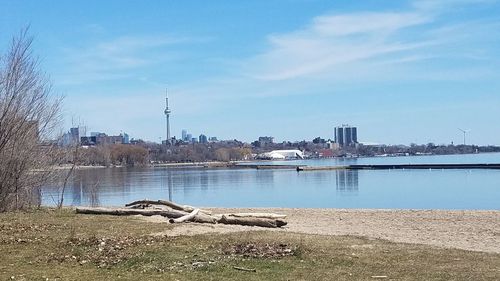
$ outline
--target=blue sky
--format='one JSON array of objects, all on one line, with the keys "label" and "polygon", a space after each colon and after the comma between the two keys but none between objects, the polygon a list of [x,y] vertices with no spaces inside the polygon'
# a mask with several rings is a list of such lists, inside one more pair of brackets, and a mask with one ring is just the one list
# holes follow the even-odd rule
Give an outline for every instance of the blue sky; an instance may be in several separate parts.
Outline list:
[{"label": "blue sky", "polygon": [[172,134],[179,136],[183,128],[197,136],[202,133],[224,139],[256,140],[259,136],[272,135],[277,140],[310,140],[317,136],[333,139],[333,126],[346,123],[357,126],[360,141],[393,144],[462,142],[462,134],[457,128],[469,129],[468,142],[500,145],[500,3],[494,0],[352,1],[289,0],[277,1],[47,1],[3,0],[0,12],[0,50],[5,50],[11,37],[28,24],[35,39],[35,54],[41,58],[43,68],[53,81],[55,94],[64,94],[65,127],[69,127],[72,120],[81,120],[90,130],[116,134],[124,131],[134,137],[154,141],[165,135],[164,102],[165,88],[168,87],[172,113]]}]

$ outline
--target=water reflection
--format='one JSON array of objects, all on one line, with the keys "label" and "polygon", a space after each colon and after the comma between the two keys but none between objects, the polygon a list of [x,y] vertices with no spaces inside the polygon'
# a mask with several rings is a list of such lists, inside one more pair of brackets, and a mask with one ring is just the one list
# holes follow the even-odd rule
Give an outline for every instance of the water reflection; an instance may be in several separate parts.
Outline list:
[{"label": "water reflection", "polygon": [[173,196],[173,185],[172,172],[170,169],[166,169],[164,170],[163,171],[163,176],[160,181],[161,181],[163,189],[167,191],[168,193],[168,200],[170,201],[174,201]]},{"label": "water reflection", "polygon": [[[318,207],[353,208],[387,208],[498,209],[500,171],[492,170],[477,170],[473,171],[451,170],[439,171],[419,170],[369,171],[347,170],[298,172],[291,170],[215,169],[124,168],[78,170],[68,183],[64,204],[91,206],[121,206],[132,201],[146,198],[155,200],[160,199],[167,199],[183,204],[199,206],[234,207]],[[57,185],[42,187],[42,205],[55,205],[58,198]]]},{"label": "water reflection", "polygon": [[357,170],[336,170],[336,190],[342,193],[345,192],[358,192],[359,188],[359,171]]},{"label": "water reflection", "polygon": [[71,205],[83,205],[98,206],[100,205],[99,196],[99,190],[100,178],[102,177],[101,173],[96,173],[88,170],[77,173],[70,178],[68,184],[68,191],[67,189],[68,196],[71,196],[72,200]]}]

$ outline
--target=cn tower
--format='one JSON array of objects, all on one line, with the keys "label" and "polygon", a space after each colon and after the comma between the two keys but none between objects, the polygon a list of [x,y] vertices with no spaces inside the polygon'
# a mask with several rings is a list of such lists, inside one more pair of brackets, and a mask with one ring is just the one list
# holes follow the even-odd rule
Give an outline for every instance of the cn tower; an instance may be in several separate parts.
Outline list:
[{"label": "cn tower", "polygon": [[166,127],[167,133],[166,144],[171,144],[170,129],[170,124],[169,119],[171,111],[169,108],[168,99],[168,92],[166,88],[166,107],[164,113],[166,116]]}]

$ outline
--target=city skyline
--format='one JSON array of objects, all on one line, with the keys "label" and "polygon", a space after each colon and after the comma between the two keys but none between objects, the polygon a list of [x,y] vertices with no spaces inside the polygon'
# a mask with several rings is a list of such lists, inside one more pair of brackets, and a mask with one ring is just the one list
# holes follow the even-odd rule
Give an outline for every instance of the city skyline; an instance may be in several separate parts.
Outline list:
[{"label": "city skyline", "polygon": [[224,1],[213,3],[205,9],[196,9],[203,2],[189,1],[177,3],[151,1],[149,5],[117,1],[71,1],[53,1],[48,12],[46,1],[18,1],[6,0],[0,14],[0,50],[7,48],[9,39],[29,24],[31,34],[35,36],[34,53],[41,58],[41,66],[52,79],[55,93],[65,95],[64,112],[66,129],[72,117],[81,118],[90,130],[117,133],[117,129],[126,131],[132,136],[155,142],[165,134],[164,93],[168,85],[169,102],[174,111],[171,117],[171,130],[177,138],[183,128],[224,139],[238,139],[249,143],[260,136],[273,135],[277,141],[311,140],[315,137],[333,138],[333,126],[345,123],[353,124],[363,132],[358,141],[392,144],[429,143],[462,143],[464,135],[458,128],[468,130],[467,143],[500,145],[500,129],[495,123],[500,102],[499,58],[496,54],[500,51],[500,9],[498,1],[484,0],[440,1],[368,1],[349,3],[292,0],[283,2],[254,1],[247,3]]}]

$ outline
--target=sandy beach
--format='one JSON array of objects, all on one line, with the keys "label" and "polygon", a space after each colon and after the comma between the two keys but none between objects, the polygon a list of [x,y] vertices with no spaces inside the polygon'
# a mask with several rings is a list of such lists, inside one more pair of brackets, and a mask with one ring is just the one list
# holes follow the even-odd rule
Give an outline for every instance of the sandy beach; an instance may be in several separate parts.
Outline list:
[{"label": "sandy beach", "polygon": [[[453,248],[483,252],[500,253],[500,211],[460,211],[438,210],[374,210],[352,209],[303,209],[281,208],[240,208],[236,209],[218,208],[208,208],[215,214],[222,214],[240,212],[269,212],[287,215],[288,225],[282,229],[273,229],[269,231],[280,231],[324,235],[349,235],[365,237],[375,239],[382,239],[395,242],[422,244],[446,248]],[[177,225],[173,230],[165,231],[160,234],[175,235],[191,235],[207,233],[222,233],[244,231],[261,231],[266,229],[255,227],[187,223]],[[147,221],[166,222],[163,217],[149,217]]]}]

